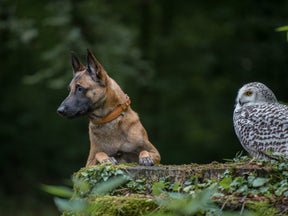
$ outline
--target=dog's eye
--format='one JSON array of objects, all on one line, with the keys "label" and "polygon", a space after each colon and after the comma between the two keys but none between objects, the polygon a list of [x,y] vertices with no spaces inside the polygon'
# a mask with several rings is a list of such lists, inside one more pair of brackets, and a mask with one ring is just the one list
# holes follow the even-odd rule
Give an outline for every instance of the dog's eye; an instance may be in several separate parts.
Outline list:
[{"label": "dog's eye", "polygon": [[77,92],[81,92],[80,93],[84,92],[85,88],[79,85],[77,85],[76,88]]}]

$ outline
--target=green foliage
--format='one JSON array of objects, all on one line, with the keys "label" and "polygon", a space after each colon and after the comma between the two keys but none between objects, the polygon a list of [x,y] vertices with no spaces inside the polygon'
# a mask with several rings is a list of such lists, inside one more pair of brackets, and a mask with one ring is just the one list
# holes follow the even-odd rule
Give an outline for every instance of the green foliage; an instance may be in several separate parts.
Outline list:
[{"label": "green foliage", "polygon": [[[163,177],[153,184],[145,179],[136,179],[129,175],[126,169],[130,164],[115,166],[108,164],[103,164],[82,169],[74,175],[73,179],[74,183],[74,193],[70,200],[65,199],[55,198],[55,202],[60,211],[65,211],[64,215],[101,215],[100,213],[106,212],[106,215],[132,215],[131,210],[137,205],[141,205],[135,215],[143,215],[149,212],[155,212],[151,215],[161,215],[165,216],[170,215],[178,216],[187,215],[235,215],[224,208],[228,200],[232,205],[234,201],[242,215],[269,215],[280,212],[272,206],[278,200],[288,196],[288,175],[287,173],[288,163],[262,160],[257,162],[261,166],[273,170],[273,175],[266,177],[257,176],[256,172],[246,172],[241,176],[234,176],[236,169],[236,165],[232,166],[224,172],[218,181],[215,179],[203,179],[201,175],[193,174],[181,185],[179,182],[171,183],[168,177]],[[58,196],[65,196],[71,194],[65,187],[58,187],[46,186],[43,190]],[[253,160],[249,161],[244,157],[244,163],[253,165]],[[242,162],[238,157],[237,162]],[[253,198],[249,201],[248,197]]]},{"label": "green foliage", "polygon": [[146,194],[149,189],[149,185],[146,183],[146,179],[144,178],[136,179],[130,178],[126,185],[124,186],[125,190],[123,189],[124,188],[120,189],[120,194],[124,192],[124,193],[128,193],[130,192],[140,194]]},{"label": "green foliage", "polygon": [[161,194],[165,188],[165,185],[163,181],[158,181],[160,182],[155,182],[152,187],[152,195],[157,196]]},{"label": "green foliage", "polygon": [[96,166],[92,166],[87,168],[83,168],[73,176],[77,179],[81,179],[91,185],[93,185],[102,181],[106,181],[111,177],[117,176],[121,176],[125,175],[125,172],[121,169],[125,169],[126,167],[126,165],[114,166],[110,164],[104,164],[106,163]]},{"label": "green foliage", "polygon": [[[182,4],[172,1],[126,1],[84,0],[42,1],[28,0],[22,1],[0,0],[0,57],[1,66],[0,81],[1,149],[0,154],[1,172],[4,177],[0,181],[4,188],[0,193],[2,204],[0,208],[0,215],[28,215],[53,214],[53,210],[47,197],[33,186],[40,184],[51,184],[69,178],[70,174],[84,166],[88,155],[89,143],[86,118],[75,120],[70,122],[59,117],[55,110],[68,93],[66,87],[72,78],[72,74],[69,51],[75,51],[85,65],[85,49],[90,48],[112,78],[116,80],[131,98],[133,109],[138,112],[152,142],[161,154],[163,164],[205,163],[230,157],[242,148],[233,132],[232,121],[233,104],[238,88],[248,81],[262,81],[272,89],[281,101],[287,101],[287,48],[284,27],[281,33],[272,30],[287,23],[287,1],[240,1],[235,4],[225,1],[188,1]],[[147,190],[141,179],[131,183],[131,187],[137,188],[145,194]],[[173,189],[183,190],[183,186],[177,186]]]},{"label": "green foliage", "polygon": [[220,181],[219,184],[221,186],[225,189],[228,189],[229,188],[231,183],[232,183],[232,177],[226,177]]},{"label": "green foliage", "polygon": [[275,31],[282,32],[284,31],[287,32],[286,34],[287,36],[287,40],[288,42],[288,26],[283,26],[275,29],[277,30]]},{"label": "green foliage", "polygon": [[53,186],[47,185],[43,185],[42,184],[41,189],[48,193],[53,194],[53,195],[62,197],[67,198],[71,198],[73,194],[73,190],[72,192],[71,188],[66,187],[62,186]]},{"label": "green foliage", "polygon": [[[146,179],[138,179],[134,180],[125,170],[128,164],[126,165],[122,165],[114,166],[110,164],[101,164],[97,166],[92,166],[87,168],[83,168],[78,172],[74,175],[73,179],[74,185],[74,189],[80,197],[84,197],[91,193],[94,194],[108,194],[113,195],[129,193],[135,193],[142,194],[140,193],[146,194],[149,186],[146,182]],[[101,187],[102,183],[106,187]],[[97,187],[94,187],[96,183]]]},{"label": "green foliage", "polygon": [[67,211],[74,212],[85,212],[89,211],[90,206],[89,206],[85,200],[79,199],[75,199],[71,200],[63,199],[55,197],[54,200],[55,203],[58,208],[61,212]]},{"label": "green foliage", "polygon": [[[78,173],[75,174],[73,178],[74,186],[74,191],[73,196],[71,195],[72,191],[64,187],[52,186],[44,186],[43,189],[47,192],[54,195],[64,197],[69,194],[71,199],[61,199],[57,197],[54,200],[56,205],[60,211],[64,212],[64,215],[73,215],[77,213],[77,215],[112,215],[143,215],[147,212],[155,210],[158,206],[149,198],[133,197],[122,197],[104,196],[107,195],[112,195],[127,192],[126,188],[123,192],[123,188],[127,187],[129,191],[133,191],[134,193],[141,192],[145,183],[145,180],[134,180],[124,172],[126,165],[114,166],[107,164],[102,164],[100,165],[81,169]],[[89,194],[89,199],[86,198]]]},{"label": "green foliage", "polygon": [[219,188],[220,192],[226,194],[236,194],[240,196],[254,195],[258,195],[265,196],[269,198],[276,196],[281,196],[288,197],[288,176],[287,172],[288,162],[269,161],[263,160],[257,163],[263,166],[267,166],[274,170],[270,177],[259,177],[253,172],[248,172],[244,173],[244,176],[233,177],[233,173],[231,170],[227,170],[222,177],[219,183],[220,187]]},{"label": "green foliage", "polygon": [[[23,81],[27,84],[35,84],[45,80],[48,86],[53,89],[64,89],[72,75],[71,66],[69,63],[69,51],[75,51],[82,57],[85,53],[87,48],[93,51],[98,59],[108,71],[111,76],[117,73],[121,72],[121,76],[118,76],[118,81],[123,84],[125,76],[130,76],[137,77],[141,70],[152,70],[148,62],[143,60],[141,56],[141,52],[135,44],[136,37],[134,29],[123,24],[117,21],[122,16],[119,14],[113,14],[114,9],[113,5],[107,4],[103,1],[96,2],[89,0],[79,2],[66,0],[62,1],[52,2],[46,4],[47,16],[41,22],[46,32],[53,31],[58,31],[58,34],[53,35],[53,39],[58,42],[46,47],[42,52],[40,57],[45,64],[50,66],[39,70],[35,73],[24,77]],[[75,9],[80,14],[85,14],[84,18],[75,13]],[[86,64],[86,58],[81,58],[85,66]],[[132,62],[129,64],[125,63],[128,61]]]},{"label": "green foliage", "polygon": [[243,150],[238,152],[237,152],[234,158],[232,159],[224,159],[224,161],[233,162],[238,162],[243,161],[241,162],[246,161],[251,159],[247,156],[243,155]]},{"label": "green foliage", "polygon": [[[115,193],[111,190],[117,190],[117,186],[123,185],[123,180],[121,177],[113,178],[113,177],[102,183],[95,184],[94,188],[91,192],[88,199],[82,199],[78,190],[79,186],[77,185],[73,188],[77,191],[74,195],[71,200],[56,198],[54,199],[55,203],[60,211],[64,212],[64,215],[74,215],[75,213],[78,215],[111,215],[145,215],[149,212],[157,211],[157,214],[166,215],[194,215],[200,213],[207,212],[209,214],[218,214],[222,212],[210,198],[216,191],[215,186],[193,194],[170,193],[163,190],[169,190],[169,183],[161,181],[154,183],[152,187],[152,194],[157,197],[154,200],[148,197],[144,198],[133,196],[126,197],[126,196],[119,197],[111,196],[103,196],[103,192],[113,194]],[[67,193],[67,189],[63,187],[60,187],[46,186],[44,190],[55,195],[61,195]],[[169,197],[163,198],[162,193],[165,193]],[[172,190],[176,190],[174,185]]]},{"label": "green foliage", "polygon": [[98,197],[98,196],[90,199],[89,204],[85,210],[86,211],[75,211],[79,213],[76,213],[72,211],[66,211],[61,215],[66,216],[76,216],[74,215],[81,216],[85,215],[94,216],[116,216],[114,215],[123,216],[140,216],[149,215],[151,212],[156,211],[161,212],[158,205],[154,203],[152,199],[143,198],[135,196],[124,197],[112,196],[104,196]]},{"label": "green foliage", "polygon": [[[156,198],[156,200],[155,200],[158,205],[163,206],[173,212],[173,215],[183,215],[187,216],[198,215],[205,213],[205,215],[222,215],[222,213],[220,209],[213,200],[209,198],[216,192],[216,188],[214,187],[210,187],[212,188],[208,188],[203,191],[198,192],[192,195],[184,196],[181,194],[169,194],[169,198]],[[171,215],[171,213],[167,213],[169,214],[160,214],[163,215]]]},{"label": "green foliage", "polygon": [[270,216],[279,214],[279,210],[275,209],[274,206],[269,203],[269,201],[265,201],[255,202],[249,200],[244,204],[251,210],[253,210],[253,214],[249,214],[251,215],[260,216]]},{"label": "green foliage", "polygon": [[276,31],[288,31],[288,26],[281,26],[283,27],[276,28]]}]

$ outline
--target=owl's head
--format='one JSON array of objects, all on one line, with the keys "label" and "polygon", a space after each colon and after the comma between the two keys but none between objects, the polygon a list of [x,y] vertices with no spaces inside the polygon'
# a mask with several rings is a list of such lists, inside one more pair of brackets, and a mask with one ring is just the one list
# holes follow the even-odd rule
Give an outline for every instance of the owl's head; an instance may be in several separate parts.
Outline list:
[{"label": "owl's head", "polygon": [[262,103],[278,103],[277,99],[273,92],[265,85],[261,83],[257,82],[254,82],[246,84],[241,88],[239,89],[238,94],[236,100],[236,108],[239,107],[257,104]]}]

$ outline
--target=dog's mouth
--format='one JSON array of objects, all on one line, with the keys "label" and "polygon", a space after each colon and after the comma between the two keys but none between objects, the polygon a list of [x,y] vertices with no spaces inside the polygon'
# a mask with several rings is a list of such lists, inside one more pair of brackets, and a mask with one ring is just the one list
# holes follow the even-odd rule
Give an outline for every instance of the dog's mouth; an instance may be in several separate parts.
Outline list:
[{"label": "dog's mouth", "polygon": [[64,107],[64,108],[60,106],[57,110],[57,111],[59,115],[68,119],[73,119],[91,114],[92,110],[91,109],[81,110],[69,110],[68,108]]},{"label": "dog's mouth", "polygon": [[93,105],[91,101],[92,100],[86,99],[76,100],[72,98],[68,97],[63,102],[56,111],[62,116],[68,119],[72,119],[76,118],[90,114],[93,110]]}]

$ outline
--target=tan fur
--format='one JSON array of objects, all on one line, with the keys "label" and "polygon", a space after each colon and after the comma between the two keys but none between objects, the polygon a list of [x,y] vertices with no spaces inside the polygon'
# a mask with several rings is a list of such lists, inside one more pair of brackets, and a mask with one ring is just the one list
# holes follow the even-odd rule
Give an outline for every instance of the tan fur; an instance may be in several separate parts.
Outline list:
[{"label": "tan fur", "polygon": [[[110,162],[114,164],[126,162],[136,162],[145,165],[153,165],[160,162],[160,155],[156,148],[150,143],[146,131],[142,125],[136,112],[133,111],[129,106],[124,116],[121,115],[110,122],[98,125],[90,122],[89,126],[90,146],[89,156],[85,167],[97,164],[97,163]],[[119,105],[127,100],[127,97],[116,82],[108,76],[106,72],[100,64],[90,52],[88,58],[88,66],[90,61],[100,78],[105,85],[105,87],[102,86],[92,78],[87,71],[87,69],[78,72],[74,70],[75,74],[74,79],[71,81],[70,86],[71,92],[75,91],[75,85],[81,85],[88,89],[85,96],[91,100],[95,107],[92,112],[87,115],[90,120],[97,121],[103,118]],[[79,68],[83,69],[81,62],[80,64]],[[76,63],[79,64],[78,59]]]},{"label": "tan fur", "polygon": [[[86,166],[97,164],[95,163],[107,161],[107,157],[112,156],[119,162],[138,162],[138,158],[151,157],[155,164],[160,162],[160,155],[156,149],[149,141],[146,131],[142,125],[137,114],[129,107],[125,115],[119,117],[111,122],[106,123],[102,125],[95,125],[91,121],[89,125],[90,145],[90,151]],[[126,100],[126,96],[117,84],[109,77],[109,83],[107,87],[107,96],[103,110],[98,110],[94,112],[98,116],[105,116],[115,108],[119,104]],[[117,155],[117,153],[121,153],[124,155]],[[93,119],[93,115],[91,115],[90,119]],[[114,89],[111,87],[112,82]]]}]

